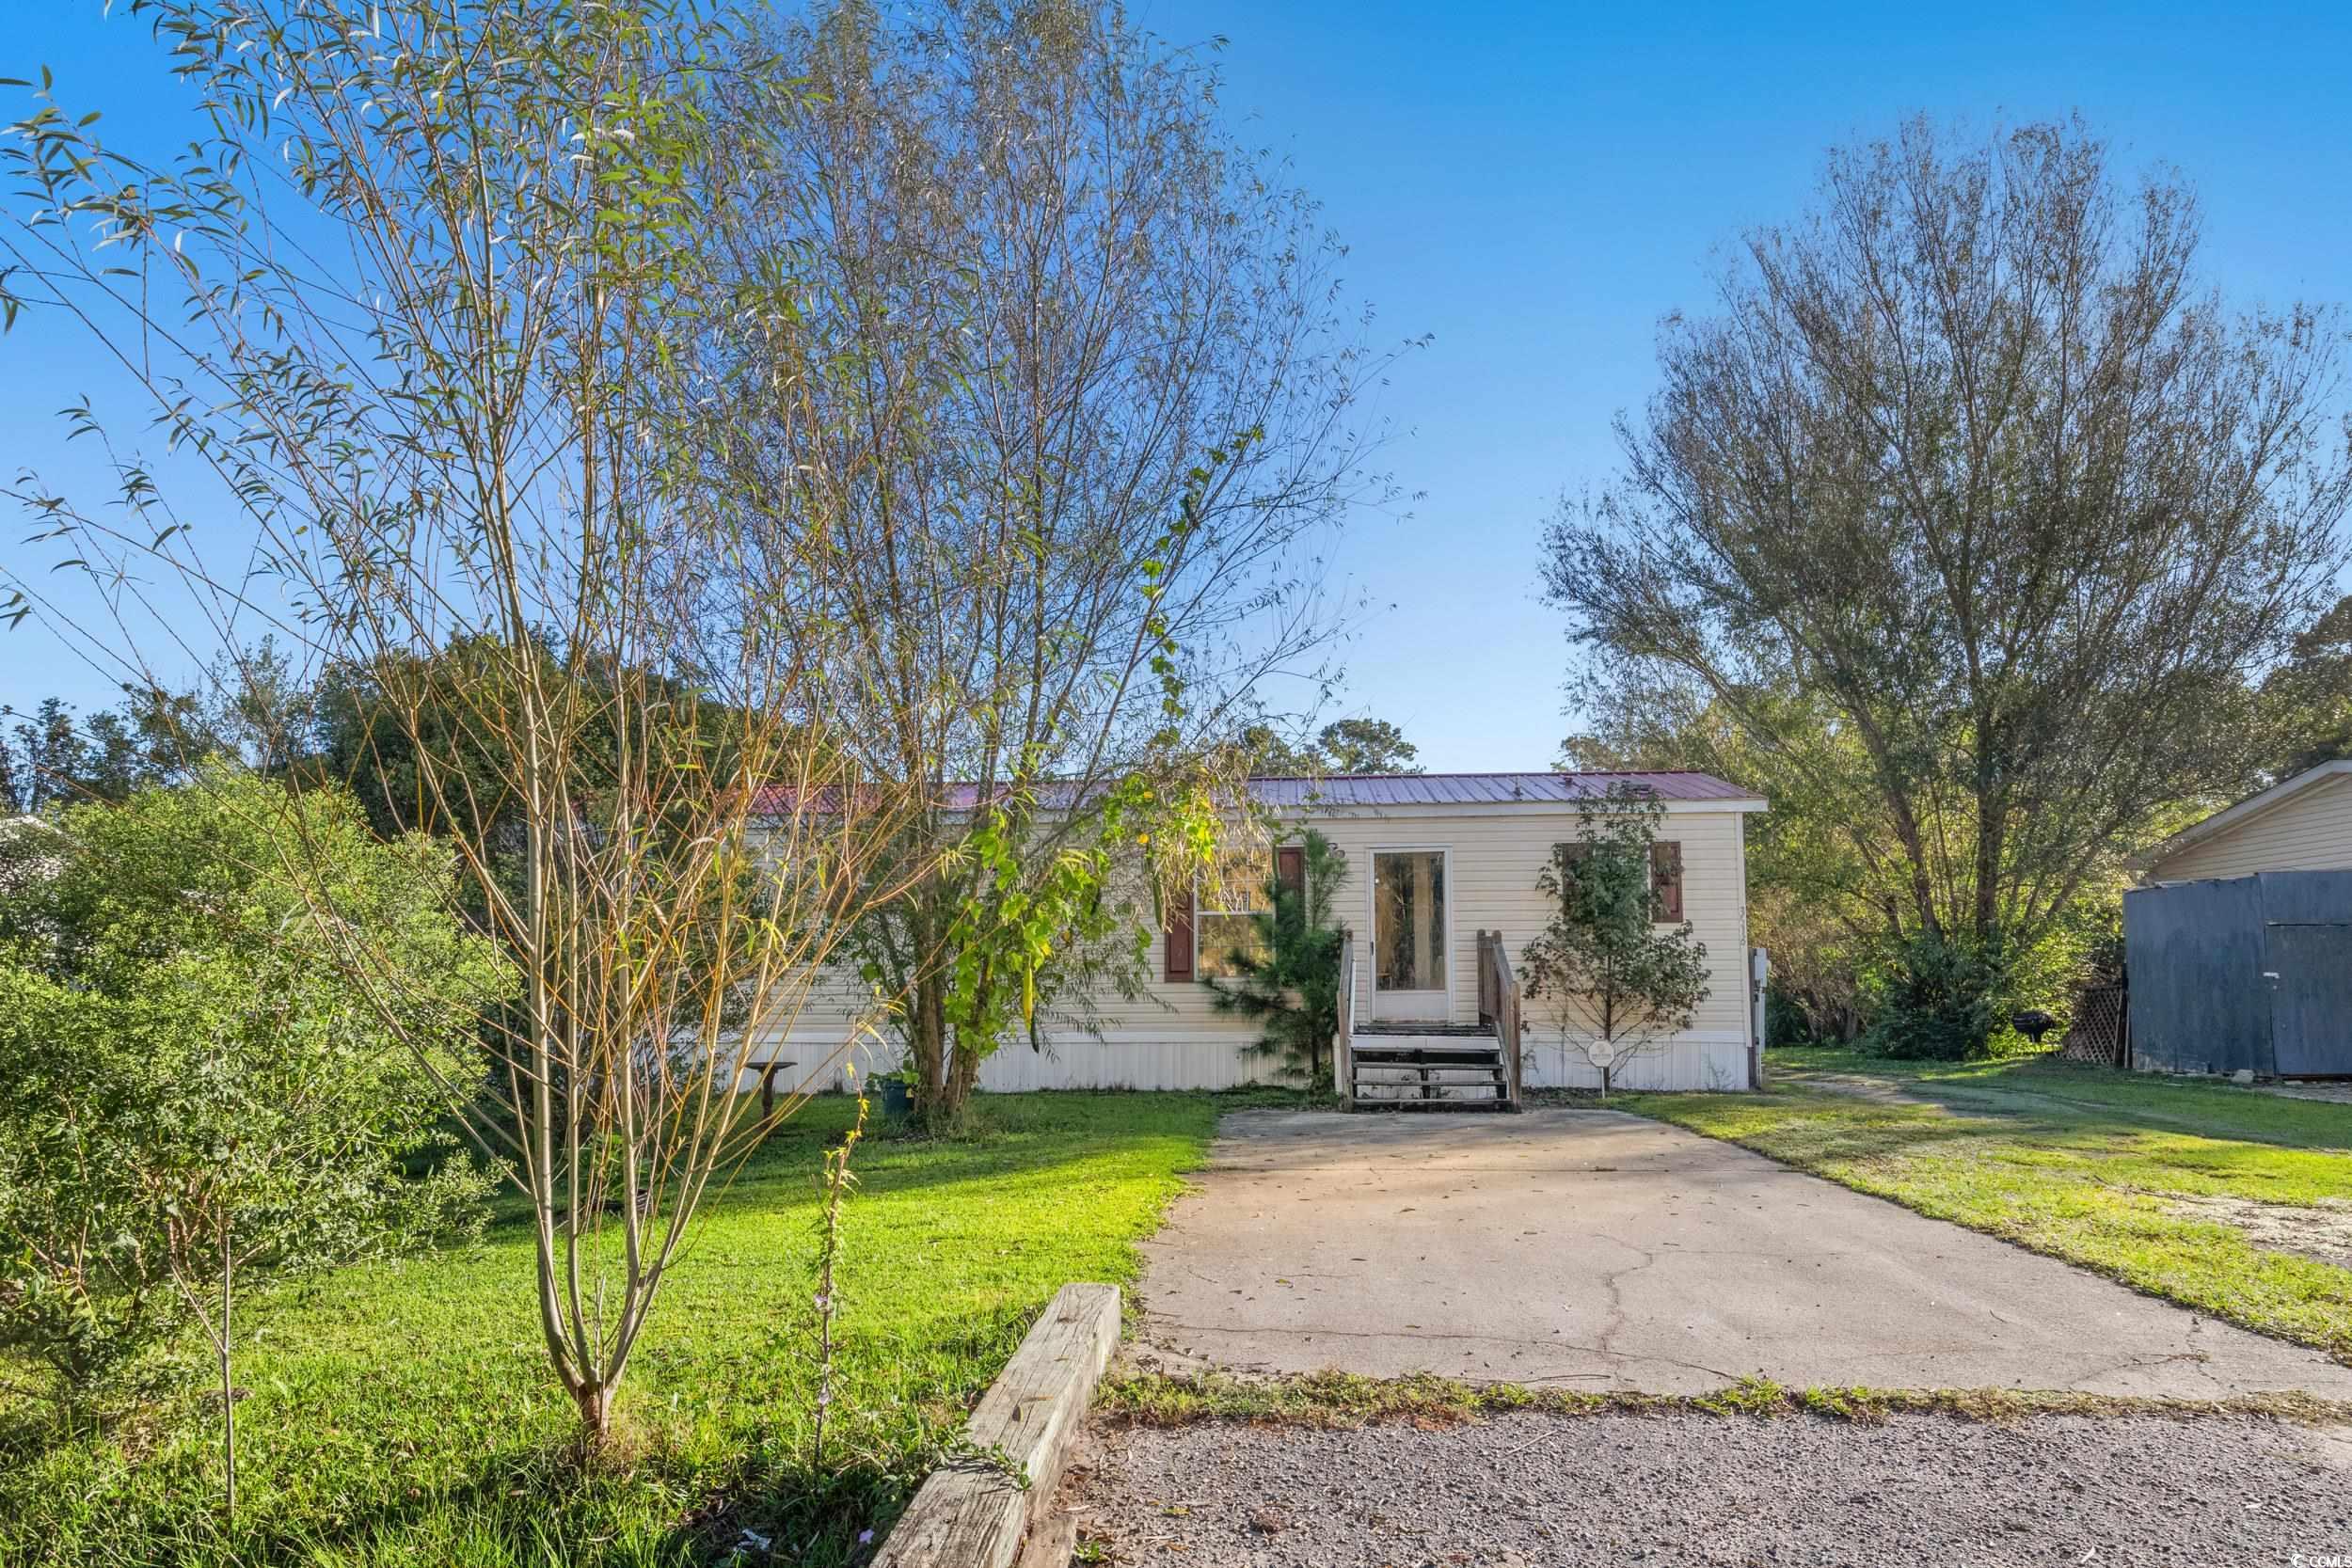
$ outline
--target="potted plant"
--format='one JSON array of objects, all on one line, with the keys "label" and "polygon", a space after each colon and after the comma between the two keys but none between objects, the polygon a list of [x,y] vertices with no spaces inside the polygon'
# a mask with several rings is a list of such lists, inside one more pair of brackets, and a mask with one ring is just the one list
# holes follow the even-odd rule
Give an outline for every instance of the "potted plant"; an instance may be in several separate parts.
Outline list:
[{"label": "potted plant", "polygon": [[887,1120],[903,1121],[911,1117],[913,1109],[912,1090],[914,1080],[915,1067],[910,1062],[887,1073],[879,1075],[878,1081],[882,1093],[881,1103],[882,1114]]}]

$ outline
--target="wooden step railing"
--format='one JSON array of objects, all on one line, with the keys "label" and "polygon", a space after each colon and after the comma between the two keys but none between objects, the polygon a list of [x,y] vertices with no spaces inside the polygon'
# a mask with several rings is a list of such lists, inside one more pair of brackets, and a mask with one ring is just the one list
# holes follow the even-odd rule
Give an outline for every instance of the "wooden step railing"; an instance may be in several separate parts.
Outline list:
[{"label": "wooden step railing", "polygon": [[[1479,1019],[1495,1037],[1503,1073],[1503,1103],[1517,1111],[1523,1103],[1521,993],[1501,932],[1478,932]],[[1343,927],[1341,933],[1341,965],[1333,1056],[1333,1085],[1343,1109],[1354,1109],[1357,1103],[1355,1045],[1357,958],[1352,935]]]},{"label": "wooden step railing", "polygon": [[1508,1102],[1516,1110],[1522,1102],[1520,987],[1515,975],[1502,932],[1480,930],[1477,935],[1479,1009],[1480,1021],[1493,1029],[1500,1044],[1505,1064]]},{"label": "wooden step railing", "polygon": [[1355,950],[1350,930],[1343,925],[1340,930],[1340,972],[1337,1000],[1337,1023],[1333,1051],[1334,1085],[1343,1110],[1353,1108],[1354,1101],[1352,1037],[1354,1027]]}]

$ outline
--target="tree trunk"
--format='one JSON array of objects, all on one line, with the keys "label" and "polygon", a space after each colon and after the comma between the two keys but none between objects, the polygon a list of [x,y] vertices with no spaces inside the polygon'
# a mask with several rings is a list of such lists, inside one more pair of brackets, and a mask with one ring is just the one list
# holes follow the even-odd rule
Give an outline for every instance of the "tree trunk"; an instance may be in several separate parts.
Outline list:
[{"label": "tree trunk", "polygon": [[930,960],[919,960],[924,966],[917,974],[910,1017],[910,1060],[915,1070],[915,1081],[911,1086],[914,1113],[927,1119],[933,1114],[946,1079],[946,1030],[945,1012],[946,978],[931,968]]},{"label": "tree trunk", "polygon": [[942,1117],[951,1118],[960,1114],[976,1089],[979,1065],[983,1053],[977,1049],[959,1046],[953,1053],[946,1087],[941,1101]]},{"label": "tree trunk", "polygon": [[601,1444],[609,1433],[614,1391],[612,1385],[586,1382],[573,1390],[581,1424],[583,1448],[593,1448]]},{"label": "tree trunk", "polygon": [[1980,786],[1978,796],[1978,816],[1973,910],[1974,932],[1980,944],[1989,943],[2001,924],[1999,893],[2007,833],[2007,810],[2006,790],[1994,784]]}]

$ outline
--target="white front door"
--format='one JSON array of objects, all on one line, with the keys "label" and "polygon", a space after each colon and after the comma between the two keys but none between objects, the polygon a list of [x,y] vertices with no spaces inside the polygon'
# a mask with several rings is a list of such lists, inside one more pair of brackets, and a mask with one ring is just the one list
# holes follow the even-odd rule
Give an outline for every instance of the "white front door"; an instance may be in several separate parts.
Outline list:
[{"label": "white front door", "polygon": [[1443,1021],[1450,1018],[1446,856],[1442,849],[1402,849],[1373,851],[1373,984],[1370,1016],[1375,1021]]}]

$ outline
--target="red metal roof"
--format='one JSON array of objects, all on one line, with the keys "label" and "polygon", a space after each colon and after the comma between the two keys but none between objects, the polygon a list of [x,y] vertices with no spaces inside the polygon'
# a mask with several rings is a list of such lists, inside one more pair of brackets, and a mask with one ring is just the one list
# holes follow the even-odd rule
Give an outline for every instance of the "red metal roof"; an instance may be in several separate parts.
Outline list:
[{"label": "red metal roof", "polygon": [[1549,801],[1568,804],[1603,796],[1613,784],[1626,783],[1645,785],[1665,801],[1725,801],[1760,800],[1756,793],[1704,773],[1682,771],[1648,772],[1534,772],[1265,777],[1249,781],[1253,798],[1271,808],[1479,804]]},{"label": "red metal roof", "polygon": [[[1547,802],[1568,804],[1603,796],[1613,784],[1626,783],[1644,784],[1665,801],[1761,801],[1761,796],[1710,775],[1688,771],[1640,772],[1519,772],[1385,775],[1263,776],[1248,781],[1251,796],[1260,804],[1274,810],[1363,807],[1476,805]],[[946,784],[944,804],[948,811],[968,811],[979,802],[979,787],[970,782]],[[789,787],[771,786],[760,791],[759,809],[771,813],[792,809],[798,797]],[[1073,796],[1067,783],[1048,782],[1037,786],[1038,799],[1049,810],[1065,809]],[[831,809],[832,793],[820,789],[812,804],[818,811]]]}]

